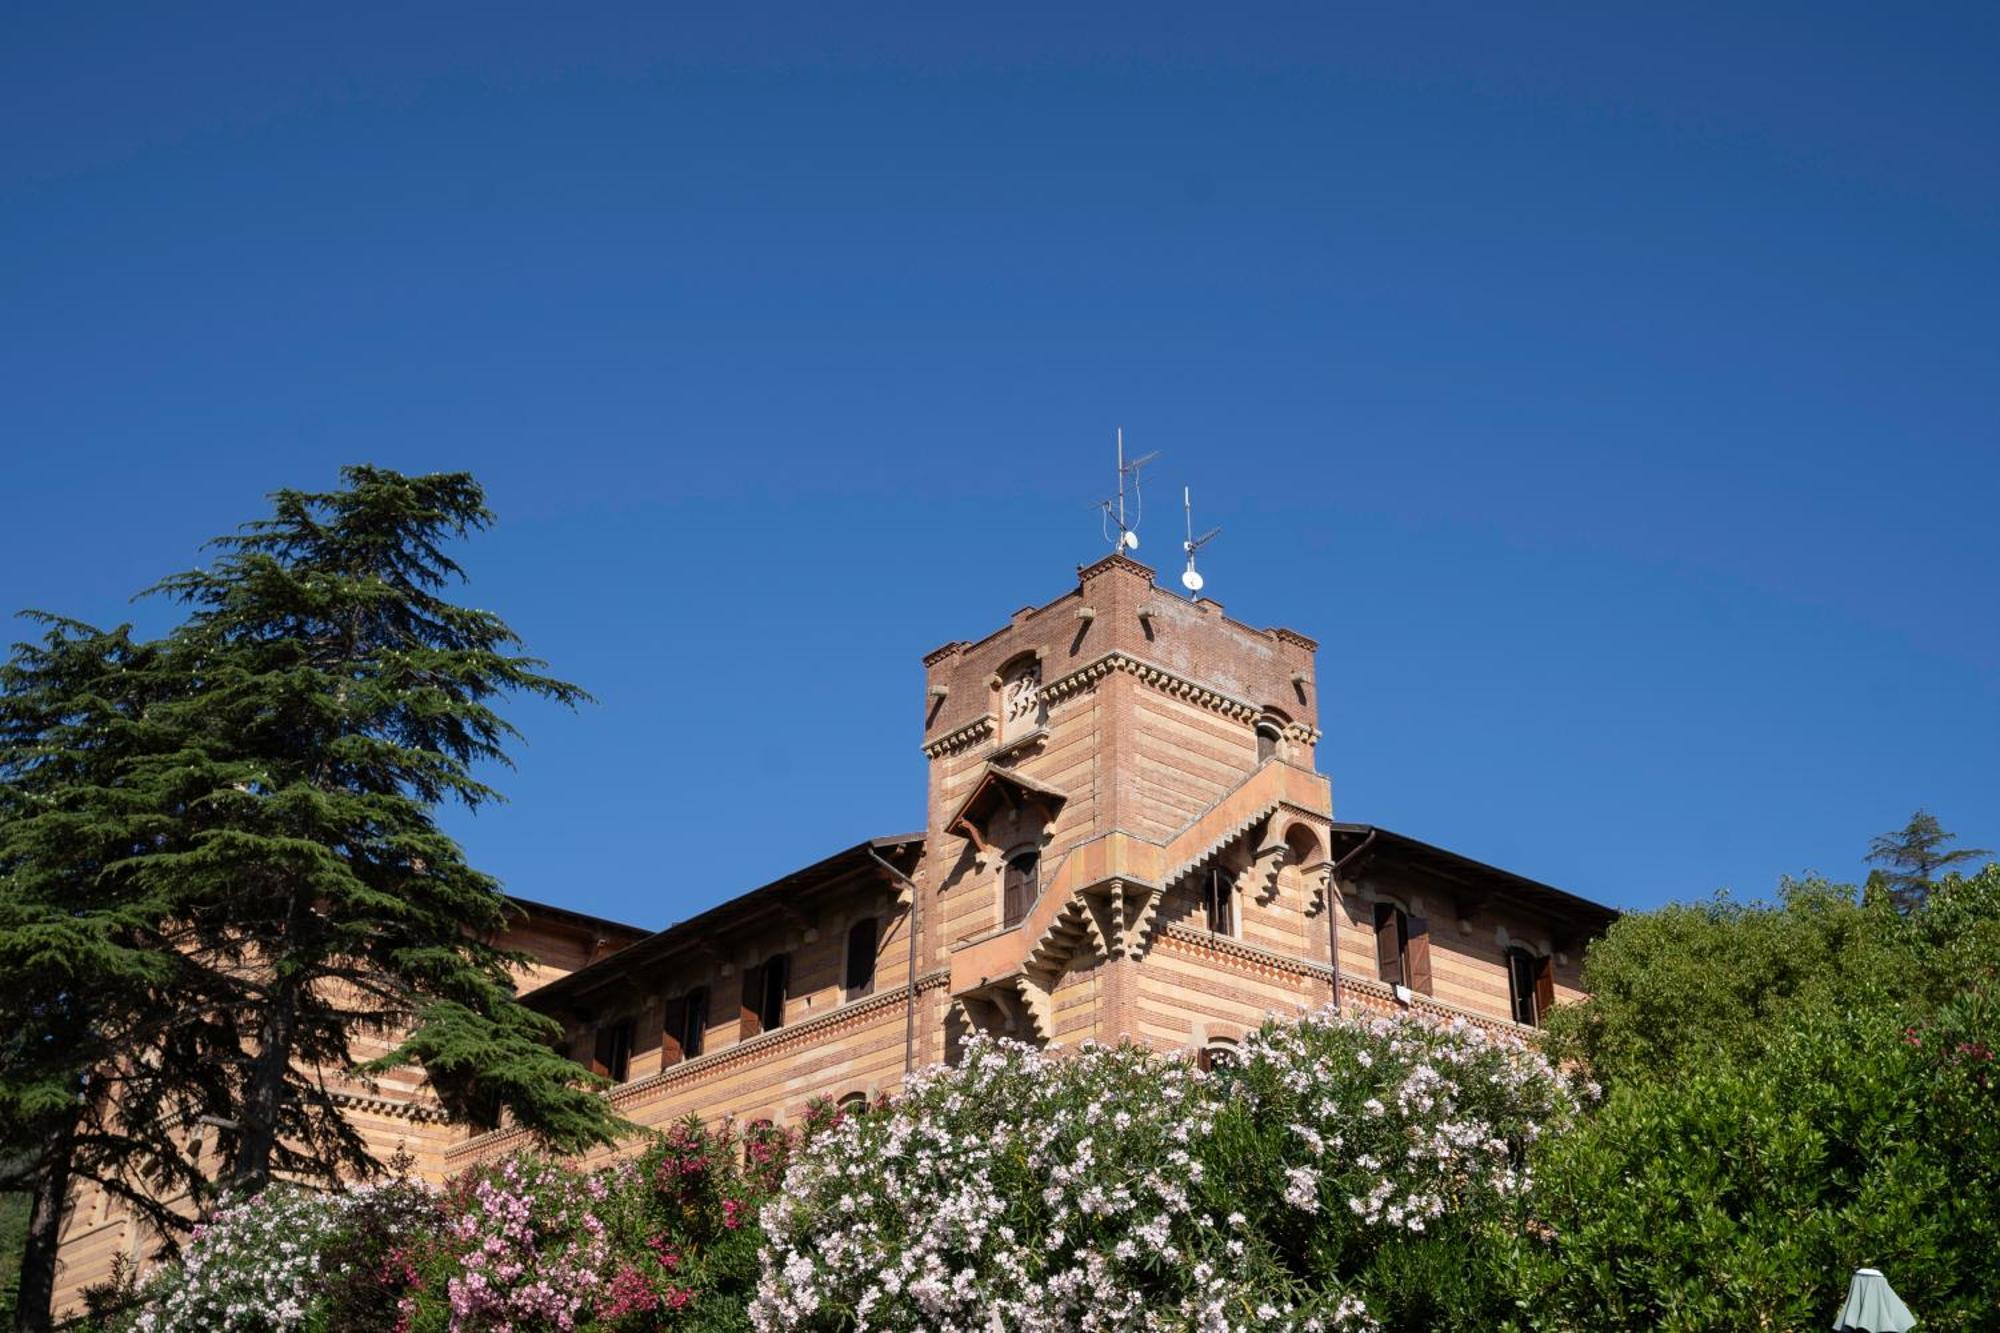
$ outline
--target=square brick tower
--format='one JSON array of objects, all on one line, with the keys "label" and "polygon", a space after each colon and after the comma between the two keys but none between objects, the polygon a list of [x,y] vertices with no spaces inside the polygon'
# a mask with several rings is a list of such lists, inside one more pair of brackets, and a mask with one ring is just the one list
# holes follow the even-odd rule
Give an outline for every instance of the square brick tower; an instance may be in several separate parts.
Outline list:
[{"label": "square brick tower", "polygon": [[[928,969],[949,969],[944,1054],[974,1029],[1036,1042],[1135,1039],[1162,1046],[1201,1045],[1211,1032],[1252,1026],[1262,1014],[1329,999],[1331,979],[1300,974],[1299,960],[1330,957],[1325,894],[1332,811],[1328,781],[1314,770],[1317,710],[1313,641],[1288,629],[1255,629],[1227,618],[1219,604],[1165,593],[1145,566],[1116,554],[1079,570],[1077,587],[1049,604],[1018,611],[1006,626],[976,643],[952,642],[926,656],[925,752],[929,761],[924,944]],[[1221,950],[1242,964],[1219,976],[1210,964]],[[1283,970],[1253,966],[1263,955],[1292,964]]]}]

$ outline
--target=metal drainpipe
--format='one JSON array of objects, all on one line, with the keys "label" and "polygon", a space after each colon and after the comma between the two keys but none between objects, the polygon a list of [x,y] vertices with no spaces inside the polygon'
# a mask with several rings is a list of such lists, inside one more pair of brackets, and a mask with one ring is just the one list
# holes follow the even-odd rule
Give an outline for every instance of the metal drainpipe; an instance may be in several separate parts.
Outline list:
[{"label": "metal drainpipe", "polygon": [[878,854],[872,846],[868,850],[867,855],[897,880],[907,886],[911,897],[908,932],[909,938],[908,956],[904,1077],[906,1082],[913,1069],[917,986],[918,937],[920,925],[921,894],[916,883]]},{"label": "metal drainpipe", "polygon": [[1341,871],[1359,858],[1375,840],[1379,830],[1372,828],[1356,848],[1331,866],[1328,878],[1328,903],[1333,981],[1333,998],[1336,1017],[1342,1013],[1342,973],[1339,952],[1339,916],[1344,909],[1341,904],[1339,883]]}]

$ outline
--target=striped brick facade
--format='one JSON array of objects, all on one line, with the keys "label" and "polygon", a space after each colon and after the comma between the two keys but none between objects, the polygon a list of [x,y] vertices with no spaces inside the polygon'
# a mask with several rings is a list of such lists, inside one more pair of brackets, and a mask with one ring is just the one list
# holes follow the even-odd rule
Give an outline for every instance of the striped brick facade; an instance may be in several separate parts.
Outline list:
[{"label": "striped brick facade", "polygon": [[[650,937],[553,911],[529,915],[515,943],[540,959],[528,1000],[564,1023],[573,1056],[614,1076],[613,1105],[632,1122],[654,1128],[686,1116],[795,1122],[810,1101],[893,1093],[909,1069],[947,1059],[973,1031],[1047,1044],[1134,1039],[1160,1048],[1211,1051],[1264,1020],[1328,1003],[1379,1012],[1407,1008],[1512,1028],[1523,1007],[1576,997],[1580,945],[1612,916],[1598,905],[1380,829],[1334,821],[1329,780],[1318,772],[1317,644],[1296,632],[1240,625],[1215,604],[1166,594],[1143,565],[1116,555],[1081,569],[1075,588],[975,642],[952,642],[925,656],[922,745],[929,765],[923,830],[868,840]],[[470,1134],[437,1118],[412,1082],[356,1105],[355,1116],[386,1157],[402,1149],[433,1179],[525,1144],[517,1133]],[[143,1238],[100,1199],[80,1198],[64,1250],[66,1292],[104,1275],[112,1252],[142,1253]]]}]

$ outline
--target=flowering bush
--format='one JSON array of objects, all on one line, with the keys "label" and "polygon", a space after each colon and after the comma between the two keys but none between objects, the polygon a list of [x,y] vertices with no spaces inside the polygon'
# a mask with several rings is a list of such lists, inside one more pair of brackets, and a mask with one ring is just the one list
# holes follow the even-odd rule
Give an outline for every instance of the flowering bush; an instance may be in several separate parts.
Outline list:
[{"label": "flowering bush", "polygon": [[659,1135],[641,1156],[592,1172],[525,1154],[476,1168],[438,1189],[403,1180],[321,1195],[283,1184],[218,1214],[196,1232],[179,1260],[142,1285],[138,1309],[108,1324],[121,1333],[549,1333],[629,1333],[657,1329],[740,1329],[758,1269],[756,1212],[787,1163],[792,1139],[781,1130],[759,1128],[742,1137],[690,1121]]},{"label": "flowering bush", "polygon": [[762,1218],[769,1240],[751,1320],[762,1330],[973,1327],[1036,1330],[1418,1327],[1502,1296],[1439,1281],[1440,1258],[1466,1269],[1465,1242],[1498,1213],[1517,1215],[1529,1182],[1521,1160],[1527,1144],[1570,1105],[1561,1081],[1538,1055],[1472,1027],[1318,1014],[1292,1025],[1268,1024],[1243,1045],[1240,1068],[1215,1074],[1139,1048],[1090,1046],[1062,1059],[1014,1043],[974,1041],[960,1067],[920,1074],[897,1104],[811,1137]]},{"label": "flowering bush", "polygon": [[346,1215],[369,1199],[368,1191],[320,1195],[280,1183],[245,1201],[223,1209],[194,1231],[180,1264],[162,1272],[142,1289],[146,1304],[129,1326],[141,1333],[273,1333],[306,1328],[313,1311],[313,1293],[329,1242],[340,1232]]},{"label": "flowering bush", "polygon": [[510,1158],[458,1177],[447,1191],[448,1222],[439,1241],[417,1267],[404,1310],[409,1333],[528,1333],[532,1330],[637,1330],[669,1327],[738,1326],[756,1268],[757,1234],[749,1224],[764,1196],[763,1179],[782,1170],[790,1140],[780,1131],[759,1129],[741,1143],[730,1130],[711,1131],[690,1120],[666,1132],[640,1157],[588,1173],[527,1155]]}]

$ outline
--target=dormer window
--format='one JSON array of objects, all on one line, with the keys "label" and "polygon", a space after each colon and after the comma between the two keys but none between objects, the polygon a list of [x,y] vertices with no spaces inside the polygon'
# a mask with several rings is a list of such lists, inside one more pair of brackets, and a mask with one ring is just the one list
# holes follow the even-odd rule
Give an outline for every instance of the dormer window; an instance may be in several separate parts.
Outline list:
[{"label": "dormer window", "polygon": [[1013,928],[1023,921],[1039,895],[1039,851],[1031,848],[1016,853],[1007,859],[1002,878],[1002,924],[1004,928]]}]

